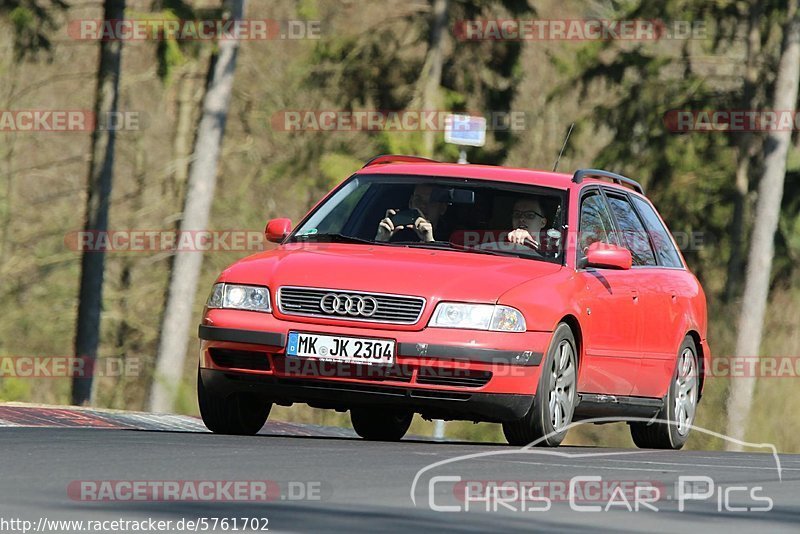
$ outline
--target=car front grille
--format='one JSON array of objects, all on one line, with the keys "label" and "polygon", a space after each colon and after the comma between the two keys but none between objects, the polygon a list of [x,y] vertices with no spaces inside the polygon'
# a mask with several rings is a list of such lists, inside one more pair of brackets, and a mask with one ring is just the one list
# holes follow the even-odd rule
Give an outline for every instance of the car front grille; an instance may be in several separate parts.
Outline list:
[{"label": "car front grille", "polygon": [[418,372],[416,381],[418,384],[437,385],[458,387],[477,388],[486,385],[492,377],[492,371],[476,371],[458,368],[452,369],[446,368],[424,367],[420,367]]},{"label": "car front grille", "polygon": [[[342,320],[397,324],[415,324],[421,316],[426,300],[420,297],[315,288],[295,287],[281,287],[278,292],[278,306],[281,313],[291,315],[311,316]],[[344,303],[350,303],[351,307],[347,310]],[[340,304],[333,312],[335,303]],[[334,299],[331,295],[335,295],[339,299]],[[359,309],[359,303],[363,304]]]},{"label": "car front grille", "polygon": [[311,359],[283,358],[277,360],[275,366],[279,372],[291,376],[316,378],[318,377],[334,379],[341,378],[374,381],[389,381],[410,383],[412,379],[412,369],[407,366],[395,365],[384,366],[378,365],[362,365],[343,362],[319,361]]}]

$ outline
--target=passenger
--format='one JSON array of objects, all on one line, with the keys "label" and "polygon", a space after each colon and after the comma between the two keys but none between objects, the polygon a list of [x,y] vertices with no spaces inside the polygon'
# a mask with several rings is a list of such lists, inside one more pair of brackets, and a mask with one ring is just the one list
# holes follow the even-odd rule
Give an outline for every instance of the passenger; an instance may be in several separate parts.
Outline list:
[{"label": "passenger", "polygon": [[506,235],[506,239],[510,242],[519,245],[526,245],[538,249],[540,244],[537,240],[547,223],[547,219],[543,214],[543,210],[540,202],[537,198],[527,197],[516,200],[512,212],[512,226],[514,229]]},{"label": "passenger", "polygon": [[419,216],[408,224],[395,225],[392,217],[402,211],[398,209],[388,209],[384,218],[380,221],[375,240],[381,242],[394,241],[415,241],[430,242],[435,241],[434,230],[437,226],[441,217],[447,209],[447,202],[431,201],[431,195],[434,189],[434,185],[424,184],[417,184],[414,189],[413,193],[409,199],[409,209],[419,211]]}]

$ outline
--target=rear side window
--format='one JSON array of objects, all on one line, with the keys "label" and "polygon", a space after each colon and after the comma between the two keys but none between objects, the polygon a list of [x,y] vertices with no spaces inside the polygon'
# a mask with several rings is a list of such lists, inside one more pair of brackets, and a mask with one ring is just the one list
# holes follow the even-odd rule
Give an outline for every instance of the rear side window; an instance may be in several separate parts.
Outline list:
[{"label": "rear side window", "polygon": [[660,265],[668,267],[683,267],[678,253],[666,229],[649,203],[633,195],[633,202],[644,220],[645,225],[650,235]]},{"label": "rear side window", "polygon": [[619,224],[623,239],[625,244],[632,254],[633,265],[640,266],[655,266],[657,263],[647,232],[641,221],[626,198],[611,194],[608,194],[608,198],[611,209],[614,213]]},{"label": "rear side window", "polygon": [[599,242],[611,244],[617,244],[617,240],[615,235],[611,216],[607,208],[605,201],[598,191],[591,191],[583,197],[581,205],[579,227],[579,258],[583,257],[589,245],[595,242]]}]

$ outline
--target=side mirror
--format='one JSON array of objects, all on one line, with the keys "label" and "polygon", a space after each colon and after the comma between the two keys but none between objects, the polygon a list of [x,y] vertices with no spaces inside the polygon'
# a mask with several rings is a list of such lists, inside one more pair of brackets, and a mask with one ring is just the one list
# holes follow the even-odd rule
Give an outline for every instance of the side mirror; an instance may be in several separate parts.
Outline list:
[{"label": "side mirror", "polygon": [[631,268],[632,262],[631,252],[627,249],[616,245],[599,242],[595,242],[590,245],[586,252],[586,267],[619,269],[626,270]]},{"label": "side mirror", "polygon": [[292,224],[290,219],[286,218],[277,218],[269,221],[268,222],[265,229],[265,235],[268,242],[279,243],[291,232]]}]

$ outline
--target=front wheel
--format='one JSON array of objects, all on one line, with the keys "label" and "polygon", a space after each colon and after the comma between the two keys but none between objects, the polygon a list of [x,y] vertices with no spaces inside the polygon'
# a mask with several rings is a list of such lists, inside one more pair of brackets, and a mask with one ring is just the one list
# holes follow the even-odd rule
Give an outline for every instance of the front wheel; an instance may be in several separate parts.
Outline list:
[{"label": "front wheel", "polygon": [[694,420],[699,395],[699,370],[696,346],[692,338],[687,336],[679,350],[677,364],[664,406],[656,417],[659,421],[651,423],[630,423],[630,430],[633,441],[640,448],[673,449],[681,449],[687,440]]},{"label": "front wheel", "polygon": [[413,419],[413,412],[402,410],[380,409],[369,407],[360,407],[350,409],[352,426],[358,435],[364,439],[376,441],[399,441],[406,433]]},{"label": "front wheel", "polygon": [[554,447],[560,445],[566,435],[568,426],[571,422],[576,402],[577,378],[577,355],[575,339],[571,329],[567,324],[561,322],[554,332],[552,341],[542,367],[540,379],[532,405],[528,413],[519,420],[503,423],[503,432],[509,444],[520,446],[536,442],[536,445]]},{"label": "front wheel", "polygon": [[223,396],[209,390],[204,386],[201,375],[198,369],[197,386],[198,402],[202,419],[207,428],[214,433],[237,435],[255,435],[264,425],[269,415],[272,404],[258,395],[250,393],[235,393],[228,396]]}]

